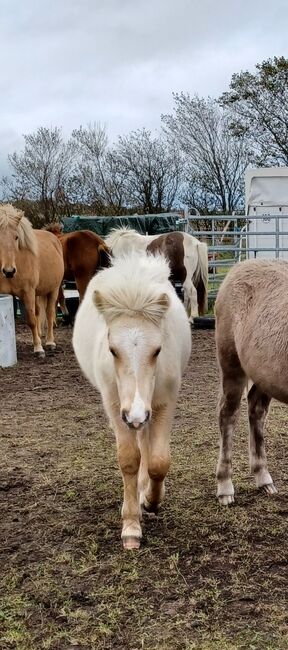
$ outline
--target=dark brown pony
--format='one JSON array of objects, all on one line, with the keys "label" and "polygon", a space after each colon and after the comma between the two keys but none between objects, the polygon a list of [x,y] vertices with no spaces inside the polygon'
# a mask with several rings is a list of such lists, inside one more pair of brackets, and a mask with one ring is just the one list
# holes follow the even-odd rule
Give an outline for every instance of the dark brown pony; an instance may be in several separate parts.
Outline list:
[{"label": "dark brown pony", "polygon": [[83,298],[87,286],[89,282],[99,268],[110,266],[109,254],[109,250],[104,241],[96,234],[88,230],[82,230],[64,234],[59,223],[49,225],[46,229],[56,235],[61,243],[63,251],[64,263],[64,280],[71,281],[75,281],[79,294],[80,303]]}]

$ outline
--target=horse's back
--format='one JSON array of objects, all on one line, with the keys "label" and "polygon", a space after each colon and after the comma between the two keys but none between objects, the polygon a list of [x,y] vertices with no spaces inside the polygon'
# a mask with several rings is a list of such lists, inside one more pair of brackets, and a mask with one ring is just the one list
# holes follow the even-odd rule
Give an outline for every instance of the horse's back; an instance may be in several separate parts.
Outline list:
[{"label": "horse's back", "polygon": [[163,254],[168,259],[171,271],[171,279],[172,283],[179,282],[183,284],[186,278],[186,269],[184,263],[184,248],[183,233],[179,232],[172,232],[160,235],[152,240],[147,247],[147,252],[154,254],[158,252]]}]

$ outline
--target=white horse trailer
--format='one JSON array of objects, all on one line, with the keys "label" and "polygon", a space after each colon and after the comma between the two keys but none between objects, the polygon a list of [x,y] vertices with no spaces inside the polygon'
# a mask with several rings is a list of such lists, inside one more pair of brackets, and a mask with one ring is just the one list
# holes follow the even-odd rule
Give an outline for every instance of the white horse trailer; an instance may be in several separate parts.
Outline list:
[{"label": "white horse trailer", "polygon": [[246,216],[251,218],[247,222],[247,257],[252,258],[258,257],[265,258],[280,258],[288,259],[288,167],[280,167],[276,168],[258,168],[246,170],[245,178]]}]

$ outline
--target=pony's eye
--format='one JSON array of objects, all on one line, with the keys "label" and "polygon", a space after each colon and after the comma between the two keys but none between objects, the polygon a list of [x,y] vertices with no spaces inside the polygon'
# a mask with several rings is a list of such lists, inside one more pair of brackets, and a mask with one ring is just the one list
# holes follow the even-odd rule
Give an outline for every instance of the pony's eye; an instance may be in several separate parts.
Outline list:
[{"label": "pony's eye", "polygon": [[18,235],[16,235],[15,238],[16,242],[19,238]]},{"label": "pony's eye", "polygon": [[161,350],[161,347],[157,348],[153,354],[153,358],[156,358],[159,354]]},{"label": "pony's eye", "polygon": [[115,350],[115,349],[110,347],[110,349],[109,347],[111,353],[113,356],[113,357],[117,358],[117,354]]}]

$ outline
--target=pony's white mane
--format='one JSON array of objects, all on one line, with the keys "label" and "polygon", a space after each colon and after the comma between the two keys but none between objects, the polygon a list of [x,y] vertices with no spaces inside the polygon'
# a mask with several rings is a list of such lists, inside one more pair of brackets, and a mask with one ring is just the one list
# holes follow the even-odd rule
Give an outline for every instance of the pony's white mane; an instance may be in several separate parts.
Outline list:
[{"label": "pony's white mane", "polygon": [[141,236],[140,232],[139,234],[135,229],[128,228],[130,227],[125,226],[121,228],[115,228],[111,229],[110,233],[104,238],[104,240],[107,246],[110,250],[113,250],[113,248],[117,243],[119,240],[119,238],[128,237],[126,236],[131,237],[131,235],[136,236],[134,235],[142,237]]},{"label": "pony's white mane", "polygon": [[19,249],[27,249],[36,256],[38,251],[37,240],[31,224],[22,211],[15,208],[10,204],[0,204],[0,230],[6,229],[12,226],[17,232],[19,239]]},{"label": "pony's white mane", "polygon": [[157,324],[167,308],[167,291],[171,290],[169,280],[170,271],[169,262],[161,255],[154,256],[132,251],[121,258],[112,259],[112,267],[99,271],[93,280],[94,295],[101,296],[101,300],[95,301],[96,306],[109,322],[122,315],[131,316],[141,316]]}]

